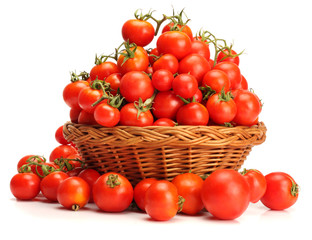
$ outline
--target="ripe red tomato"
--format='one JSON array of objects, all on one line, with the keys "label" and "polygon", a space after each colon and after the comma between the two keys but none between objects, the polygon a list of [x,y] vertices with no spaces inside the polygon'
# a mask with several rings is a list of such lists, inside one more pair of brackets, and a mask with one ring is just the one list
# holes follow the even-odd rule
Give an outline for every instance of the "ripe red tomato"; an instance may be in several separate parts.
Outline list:
[{"label": "ripe red tomato", "polygon": [[210,59],[210,52],[209,45],[206,43],[200,40],[193,40],[191,46],[190,54],[194,53],[203,56],[208,62]]},{"label": "ripe red tomato", "polygon": [[120,113],[118,109],[114,107],[113,107],[107,103],[104,102],[97,105],[95,110],[94,113],[94,118],[98,124],[99,124],[106,127],[113,127],[117,125],[120,119]]},{"label": "ripe red tomato", "polygon": [[121,78],[122,77],[121,73],[114,73],[110,75],[105,79],[105,82],[110,84],[110,93],[115,96],[117,93],[118,88],[120,88],[120,84]]},{"label": "ripe red tomato", "polygon": [[94,89],[89,86],[90,87],[85,88],[79,92],[78,101],[80,108],[81,108],[87,112],[93,114],[96,106],[92,106],[92,104],[99,100],[102,96],[103,94],[102,90]]},{"label": "ripe red tomato", "polygon": [[121,78],[120,91],[121,95],[129,102],[133,102],[138,101],[140,97],[141,98],[143,102],[152,96],[154,92],[154,88],[151,80],[148,76],[148,75],[142,72],[136,71],[132,71],[127,73]]},{"label": "ripe red tomato", "polygon": [[204,76],[201,85],[203,86],[207,86],[212,87],[210,88],[218,93],[223,89],[226,94],[229,90],[230,86],[230,82],[226,73],[220,70],[214,69],[210,71],[208,71]]},{"label": "ripe red tomato", "polygon": [[172,127],[176,126],[176,121],[175,123],[172,119],[166,118],[159,118],[161,119],[157,119],[153,124],[153,126],[167,126]]},{"label": "ripe red tomato", "polygon": [[83,169],[83,170],[79,172],[78,177],[80,177],[86,181],[89,184],[90,188],[90,197],[89,202],[94,202],[93,199],[93,186],[97,179],[101,176],[99,172],[93,169]]},{"label": "ripe red tomato", "polygon": [[246,79],[243,75],[241,75],[242,79],[240,84],[238,85],[237,89],[241,89],[248,90],[248,83]]},{"label": "ripe red tomato", "polygon": [[135,106],[134,103],[129,103],[122,107],[122,108],[120,111],[120,125],[127,126],[138,126],[142,127],[146,126],[150,126],[153,124],[154,120],[153,116],[149,110],[140,113],[139,118],[138,115],[138,110]]},{"label": "ripe red tomato", "polygon": [[234,170],[228,169],[221,169],[217,170],[208,176],[204,182],[202,189],[202,198],[205,208],[214,216],[219,219],[230,220],[237,218],[243,214],[247,208],[249,204],[250,196],[250,192],[248,183],[244,177],[241,174]]},{"label": "ripe red tomato", "polygon": [[72,123],[78,123],[78,121],[79,115],[82,109],[79,107],[75,108],[71,108],[70,111],[70,119]]},{"label": "ripe red tomato", "polygon": [[57,191],[57,198],[58,202],[66,208],[69,209],[76,211],[82,208],[88,203],[90,196],[90,189],[89,185],[86,181],[79,177],[68,177],[60,183],[58,188]]},{"label": "ripe red tomato", "polygon": [[244,170],[242,173],[242,174],[248,182],[249,183],[250,191],[250,202],[255,203],[259,201],[265,193],[266,191],[267,183],[266,185],[266,180],[264,176],[259,170],[251,169],[248,170],[244,169]]},{"label": "ripe red tomato", "polygon": [[[21,171],[21,167],[26,164],[28,164],[27,160],[30,159],[33,161],[37,162],[38,163],[44,163],[45,161],[45,159],[41,157],[40,157],[37,155],[26,155],[20,159],[17,165],[17,171],[19,172]],[[34,165],[31,166],[31,171],[36,174],[36,166]],[[36,157],[34,156],[38,156],[38,158]]]},{"label": "ripe red tomato", "polygon": [[[183,32],[188,35],[188,36],[192,41],[193,39],[193,34],[191,28],[187,25],[183,25],[177,24],[176,27],[177,27],[179,31]],[[162,33],[169,31],[172,31],[170,30],[173,26],[174,28],[175,23],[172,22],[164,26],[163,31],[162,29]]]},{"label": "ripe red tomato", "polygon": [[198,84],[197,80],[193,75],[184,73],[182,74],[180,74],[173,79],[172,86],[173,91],[176,95],[181,97],[185,99],[191,98],[194,96],[198,89]]},{"label": "ripe red tomato", "polygon": [[49,157],[49,160],[50,162],[54,162],[55,159],[63,158],[67,158],[69,156],[73,154],[78,154],[78,152],[73,146],[69,145],[59,145],[58,147],[54,148]]},{"label": "ripe red tomato", "polygon": [[204,182],[202,178],[197,175],[193,173],[185,173],[183,174],[177,175],[172,181],[172,182],[176,187],[178,191],[178,194],[183,197],[185,201],[183,205],[182,212],[190,215],[194,215],[196,214],[203,209],[204,205],[201,199],[201,194],[203,182]]},{"label": "ripe red tomato", "polygon": [[235,93],[234,100],[237,107],[237,112],[235,118],[232,120],[238,125],[243,125],[248,126],[253,125],[253,124],[258,117],[261,111],[261,104],[258,97],[253,93],[247,90],[239,90]]},{"label": "ripe red tomato", "polygon": [[198,88],[194,96],[192,97],[194,98],[196,102],[202,103],[203,98],[203,94],[201,90],[199,89]]},{"label": "ripe red tomato", "polygon": [[160,56],[160,55],[157,48],[153,48],[149,53],[149,61],[151,66],[153,66],[154,62],[155,62],[157,57]]},{"label": "ripe red tomato", "polygon": [[265,176],[267,187],[266,191],[262,198],[261,197],[261,202],[267,207],[274,210],[283,210],[288,208],[292,206],[297,201],[299,194],[299,186],[291,176],[285,173],[281,172],[273,172]]},{"label": "ripe red tomato", "polygon": [[[234,57],[229,57],[228,54],[229,56],[229,52],[226,48],[225,50],[219,52],[217,56],[217,63],[225,61],[231,62],[235,63],[238,67],[239,65],[239,58],[238,56]],[[231,55],[236,55],[237,53],[233,50],[231,50]]]},{"label": "ripe red tomato", "polygon": [[174,79],[174,77],[172,73],[169,70],[165,69],[162,69],[155,71],[153,75],[152,76],[152,85],[159,91],[169,91],[172,87],[172,83]]},{"label": "ripe red tomato", "polygon": [[56,171],[51,173],[42,179],[41,183],[40,184],[40,189],[42,193],[48,200],[57,202],[57,190],[59,186],[62,181],[69,177],[69,175],[64,172],[60,171]]},{"label": "ripe red tomato", "polygon": [[[139,46],[138,45],[135,51],[134,56],[135,57],[127,59],[124,63],[125,56],[121,54],[118,58],[117,63],[118,68],[121,74],[123,75],[128,72],[133,71],[145,71],[147,68],[149,64],[149,60],[148,55],[145,49]],[[136,48],[132,47],[129,49],[132,51]]]},{"label": "ripe red tomato", "polygon": [[97,125],[97,123],[94,117],[94,114],[92,113],[88,113],[87,111],[83,110],[82,109],[78,117],[78,123],[81,124],[93,125]]},{"label": "ripe red tomato", "polygon": [[183,101],[178,97],[176,95],[173,91],[167,91],[165,92],[158,92],[154,100],[154,102],[152,108],[153,113],[156,118],[168,118],[174,120],[176,119],[176,114],[180,107],[184,105]]},{"label": "ripe red tomato", "polygon": [[179,71],[178,69],[179,74],[186,73],[188,73],[194,76],[197,80],[199,84],[201,83],[204,76],[211,68],[209,63],[207,59],[200,55],[195,53],[192,53],[183,58],[179,63]]},{"label": "ripe red tomato", "polygon": [[150,217],[155,220],[161,221],[165,221],[169,220],[175,216],[179,210],[179,197],[177,189],[174,184],[166,180],[159,180],[151,185],[147,190],[145,194],[145,210]]},{"label": "ripe red tomato", "polygon": [[179,62],[177,58],[173,55],[168,53],[163,55],[153,63],[153,72],[156,72],[157,70],[164,69],[168,70],[173,74],[177,73],[179,66]]},{"label": "ripe red tomato", "polygon": [[62,126],[58,127],[55,133],[55,138],[57,142],[63,145],[66,145],[70,143],[64,138],[63,131],[63,124]]},{"label": "ripe red tomato", "polygon": [[222,71],[226,73],[230,82],[230,89],[232,89],[233,90],[238,88],[240,84],[242,79],[240,70],[238,66],[234,63],[226,61],[225,62],[221,62],[215,65],[213,69],[217,69]]},{"label": "ripe red tomato", "polygon": [[162,33],[159,37],[156,44],[158,50],[160,54],[164,54],[169,53],[173,55],[179,60],[186,56],[190,51],[191,47],[191,40],[188,36],[188,35],[183,32],[177,31],[169,31]]},{"label": "ripe red tomato", "polygon": [[81,90],[89,86],[89,83],[86,81],[80,80],[69,83],[70,84],[66,85],[63,91],[63,98],[66,104],[71,108],[75,108],[75,109],[79,108],[78,99],[79,94]]},{"label": "ripe red tomato", "polygon": [[102,62],[96,65],[91,69],[90,73],[90,77],[91,81],[93,81],[97,79],[99,80],[103,80],[110,75],[114,73],[118,73],[119,71],[118,67],[117,67],[116,63],[115,63],[108,61],[106,62]]},{"label": "ripe red tomato", "polygon": [[143,211],[145,211],[145,194],[147,190],[151,185],[157,181],[155,178],[147,178],[142,180],[135,186],[134,191],[134,198],[135,202],[139,208]]},{"label": "ripe red tomato", "polygon": [[10,189],[15,198],[16,198],[20,200],[30,200],[34,198],[39,194],[40,190],[40,179],[36,174],[32,173],[19,173],[15,175],[11,178],[10,185]]},{"label": "ripe red tomato", "polygon": [[197,102],[192,102],[190,103],[185,105],[180,108],[177,113],[176,118],[178,124],[181,125],[207,125],[209,120],[209,115],[208,111],[205,106]]},{"label": "ripe red tomato", "polygon": [[122,27],[122,34],[123,38],[125,41],[129,40],[129,43],[134,43],[139,46],[143,47],[147,45],[153,40],[155,32],[154,28],[152,24],[144,20],[134,19],[129,19],[131,20],[126,21]]},{"label": "ripe red tomato", "polygon": [[99,177],[93,186],[93,198],[96,205],[102,210],[106,212],[121,212],[127,209],[130,205],[133,199],[133,188],[131,184],[127,178],[117,173],[112,172],[108,172]]}]

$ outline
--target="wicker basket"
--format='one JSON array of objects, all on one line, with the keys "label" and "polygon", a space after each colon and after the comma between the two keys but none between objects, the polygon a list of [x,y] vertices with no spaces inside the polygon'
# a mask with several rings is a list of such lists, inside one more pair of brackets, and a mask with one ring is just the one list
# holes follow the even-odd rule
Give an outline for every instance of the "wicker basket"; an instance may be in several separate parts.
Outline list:
[{"label": "wicker basket", "polygon": [[112,128],[108,128],[97,125],[85,125],[68,122],[64,125],[63,131],[66,139],[76,144],[88,168],[93,168],[102,173],[113,171],[123,174],[126,177],[134,184],[144,178],[151,177],[170,180],[178,174],[191,171],[199,175],[209,174],[217,169],[226,168],[238,170],[241,166],[254,145],[258,145],[264,142],[266,137],[266,128],[263,122],[251,127],[240,126],[236,127],[208,126],[187,126],[165,127],[154,126],[146,127],[132,127],[120,126]]}]

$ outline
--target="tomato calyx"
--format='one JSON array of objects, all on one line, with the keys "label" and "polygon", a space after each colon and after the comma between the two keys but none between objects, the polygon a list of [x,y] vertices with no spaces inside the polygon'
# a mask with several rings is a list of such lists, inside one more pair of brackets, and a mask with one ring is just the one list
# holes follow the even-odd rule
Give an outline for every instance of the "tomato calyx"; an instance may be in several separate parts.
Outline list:
[{"label": "tomato calyx", "polygon": [[107,181],[106,182],[107,185],[111,188],[113,188],[120,185],[121,183],[118,178],[118,175],[116,174],[110,174],[108,177]]},{"label": "tomato calyx", "polygon": [[211,86],[206,85],[204,86],[199,87],[199,88],[202,92],[203,96],[203,100],[206,100],[211,96],[217,92],[210,87]]},{"label": "tomato calyx", "polygon": [[233,96],[231,92],[230,91],[226,93],[225,92],[223,87],[221,91],[218,95],[218,102],[222,101],[227,102],[231,100],[232,98],[233,100]]},{"label": "tomato calyx", "polygon": [[82,81],[80,80],[86,81],[90,76],[88,72],[84,71],[80,72],[80,74],[77,74],[77,73],[73,71],[74,72],[69,73],[71,74],[71,82]]},{"label": "tomato calyx", "polygon": [[299,185],[294,182],[293,179],[290,178],[291,182],[292,182],[291,191],[290,191],[292,196],[295,197],[297,197],[298,193],[299,193],[300,189]]},{"label": "tomato calyx", "polygon": [[145,100],[145,102],[144,103],[140,97],[139,100],[134,102],[134,105],[135,107],[138,111],[137,115],[137,119],[138,119],[141,113],[144,112],[145,112],[149,111],[152,107],[153,101],[157,94],[157,91],[155,91],[153,95],[149,98]]},{"label": "tomato calyx", "polygon": [[185,200],[180,194],[178,197],[178,204],[177,202],[178,206],[178,213],[182,211]]},{"label": "tomato calyx", "polygon": [[123,61],[121,65],[122,66],[127,60],[135,57],[135,52],[137,48],[137,45],[135,43],[131,43],[130,45],[129,40],[128,40],[123,43],[123,44],[125,48],[125,49],[120,52],[119,51],[119,55],[123,55],[124,57]]},{"label": "tomato calyx", "polygon": [[[184,11],[184,9],[182,9],[180,13],[176,15],[173,8],[173,16],[169,18],[173,24],[170,28],[170,31],[182,31],[186,25],[190,20],[191,19],[188,19],[186,15]],[[183,14],[187,19],[186,21],[183,21]]]}]

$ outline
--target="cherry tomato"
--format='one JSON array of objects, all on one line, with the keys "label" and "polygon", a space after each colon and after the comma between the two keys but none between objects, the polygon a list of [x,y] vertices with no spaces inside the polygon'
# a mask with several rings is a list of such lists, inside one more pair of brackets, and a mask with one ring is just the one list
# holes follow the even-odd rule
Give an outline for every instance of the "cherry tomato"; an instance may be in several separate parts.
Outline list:
[{"label": "cherry tomato", "polygon": [[145,194],[145,210],[150,217],[155,220],[161,221],[165,221],[169,220],[175,216],[179,210],[179,197],[177,189],[174,184],[166,180],[159,180],[151,185],[147,190]]},{"label": "cherry tomato", "polygon": [[140,97],[141,98],[143,102],[152,96],[154,92],[154,88],[151,80],[148,76],[148,75],[142,72],[136,71],[132,71],[127,73],[121,78],[120,91],[121,95],[129,102],[133,102],[138,101]]},{"label": "cherry tomato", "polygon": [[248,90],[248,83],[246,79],[243,75],[241,75],[242,79],[240,84],[238,85],[237,89],[241,89]]},{"label": "cherry tomato", "polygon": [[39,194],[40,190],[40,179],[36,174],[32,173],[19,173],[15,175],[11,178],[10,185],[10,189],[15,198],[16,198],[20,200],[30,200],[34,198]]},{"label": "cherry tomato", "polygon": [[[20,159],[17,165],[17,171],[19,172],[21,171],[21,167],[26,164],[28,164],[27,160],[29,160],[29,159],[35,162],[40,163],[44,163],[45,161],[46,160],[41,157],[37,155],[26,155]],[[36,173],[36,165],[32,165],[31,167],[31,171],[34,173]],[[34,157],[37,156],[39,157]]]},{"label": "cherry tomato", "polygon": [[[238,56],[234,57],[230,57],[229,55],[229,51],[226,49],[224,50],[219,52],[217,58],[217,63],[225,61],[232,62],[236,64],[238,67],[239,65],[239,58]],[[231,50],[231,55],[236,55],[237,53],[233,50]]]},{"label": "cherry tomato", "polygon": [[55,133],[55,138],[57,142],[63,145],[66,145],[70,143],[64,138],[63,131],[63,124],[62,126],[58,127]]},{"label": "cherry tomato", "polygon": [[153,67],[153,71],[156,72],[157,70],[164,69],[168,70],[173,74],[177,73],[177,72],[179,68],[179,63],[177,58],[173,55],[168,53],[163,55],[154,62]]},{"label": "cherry tomato", "polygon": [[147,178],[142,180],[135,186],[134,191],[134,198],[135,202],[139,208],[143,211],[145,211],[145,194],[147,190],[151,185],[152,184],[157,181],[155,178]]},{"label": "cherry tomato", "polygon": [[152,76],[152,85],[159,91],[169,91],[172,87],[172,83],[174,79],[174,77],[172,73],[168,70],[164,69],[160,69],[160,70],[155,71],[153,75]]},{"label": "cherry tomato", "polygon": [[149,61],[151,66],[153,66],[154,62],[156,61],[158,56],[160,56],[160,55],[157,48],[153,48],[149,53]]},{"label": "cherry tomato", "polygon": [[118,109],[114,107],[113,107],[107,103],[104,102],[97,105],[95,110],[94,113],[94,118],[98,124],[99,124],[106,127],[113,127],[117,125],[120,119],[120,113]]},{"label": "cherry tomato", "polygon": [[248,183],[242,175],[236,171],[231,169],[221,169],[217,170],[207,177],[203,184],[202,191],[202,198],[205,208],[209,212],[214,216],[219,219],[230,220],[237,218],[243,214],[247,208],[249,204],[250,196],[250,192]]},{"label": "cherry tomato", "polygon": [[57,171],[53,172],[43,178],[40,184],[40,189],[42,193],[48,200],[57,202],[57,190],[59,186],[62,181],[69,177],[69,175],[64,172],[60,171]]},{"label": "cherry tomato", "polygon": [[198,89],[198,83],[195,77],[190,74],[180,74],[173,79],[172,85],[173,91],[176,95],[186,99],[188,98],[192,98],[194,96]]},{"label": "cherry tomato", "polygon": [[82,208],[88,203],[90,196],[90,188],[88,183],[83,179],[79,177],[68,177],[60,183],[58,188],[57,191],[57,198],[58,202],[66,208],[69,209],[76,211]]},{"label": "cherry tomato", "polygon": [[176,27],[177,27],[179,31],[183,32],[188,35],[188,36],[192,41],[193,37],[193,34],[191,29],[188,25],[184,25],[176,24],[172,22],[164,26],[163,31],[162,29],[162,33],[169,31],[171,31],[170,29],[176,25]]},{"label": "cherry tomato", "polygon": [[63,98],[66,104],[71,108],[75,108],[75,109],[79,108],[78,99],[79,94],[81,90],[89,86],[89,83],[86,81],[80,80],[69,83],[70,84],[66,85],[63,91]]},{"label": "cherry tomato", "polygon": [[168,126],[172,127],[176,126],[176,121],[175,123],[172,119],[166,118],[159,118],[161,119],[157,119],[153,124],[153,126]]},{"label": "cherry tomato", "polygon": [[52,162],[54,162],[55,159],[63,158],[67,158],[69,156],[73,154],[78,154],[78,152],[73,146],[67,145],[59,145],[58,147],[54,148],[49,157],[49,161]]},{"label": "cherry tomato", "polygon": [[78,123],[81,124],[93,125],[97,125],[97,123],[94,117],[94,115],[95,114],[91,113],[86,112],[88,111],[82,110],[79,115],[78,119]]},{"label": "cherry tomato", "polygon": [[203,97],[203,95],[200,89],[197,89],[197,90],[193,97],[194,98],[196,102],[202,103]]},{"label": "cherry tomato", "polygon": [[226,73],[230,82],[230,89],[232,89],[233,90],[238,88],[240,84],[242,79],[240,70],[238,66],[234,63],[230,62],[221,62],[217,64],[216,64],[213,69],[217,69],[222,71]]},{"label": "cherry tomato", "polygon": [[247,180],[249,184],[250,190],[250,202],[255,203],[259,201],[265,193],[266,191],[267,183],[266,185],[266,180],[264,176],[259,170],[251,169],[247,170],[245,169],[242,173],[242,174]]},{"label": "cherry tomato", "polygon": [[159,37],[156,44],[158,50],[160,54],[164,54],[169,53],[173,55],[179,60],[186,56],[190,51],[191,47],[191,40],[188,36],[188,35],[183,32],[177,31],[169,31],[162,33]]},{"label": "cherry tomato", "polygon": [[87,112],[93,114],[96,106],[92,106],[92,104],[99,100],[102,97],[103,93],[101,90],[95,89],[94,89],[89,86],[89,87],[82,89],[78,97],[78,102],[80,107]]},{"label": "cherry tomato", "polygon": [[191,45],[191,49],[189,54],[196,53],[194,54],[198,54],[202,56],[208,61],[210,60],[210,54],[209,45],[206,43],[200,40],[193,40]]},{"label": "cherry tomato", "polygon": [[208,111],[205,106],[197,102],[192,102],[190,103],[185,105],[180,108],[177,113],[176,118],[178,124],[181,125],[207,125],[209,120],[209,115]]},{"label": "cherry tomato", "polygon": [[172,182],[176,187],[178,191],[178,194],[184,198],[185,200],[183,207],[181,212],[186,213],[184,214],[195,215],[196,214],[203,209],[204,205],[201,199],[201,194],[203,182],[204,182],[202,178],[195,174],[191,173],[186,173],[178,175],[172,180]]},{"label": "cherry tomato", "polygon": [[153,116],[150,111],[151,110],[144,111],[146,112],[141,112],[139,116],[138,115],[138,110],[135,106],[134,103],[129,103],[122,107],[122,108],[120,111],[120,125],[127,126],[139,126],[141,127],[146,126],[150,126],[153,124],[154,120]]},{"label": "cherry tomato", "polygon": [[79,107],[75,108],[71,108],[70,111],[70,119],[72,123],[78,123],[78,121],[79,115],[82,109]]},{"label": "cherry tomato", "polygon": [[[69,177],[78,176],[79,173],[83,170],[85,169],[81,167],[76,167],[71,170],[66,172],[67,173]],[[90,197],[91,199],[91,196]]]},{"label": "cherry tomato", "polygon": [[139,46],[143,47],[147,45],[153,40],[155,32],[154,28],[152,24],[144,20],[134,19],[130,19],[123,24],[122,29],[122,34],[123,38],[125,41],[129,41],[129,43],[134,43]]},{"label": "cherry tomato", "polygon": [[112,172],[108,172],[99,177],[93,186],[93,198],[96,205],[102,210],[106,212],[121,212],[127,209],[130,205],[133,200],[133,188],[131,184],[127,178],[117,173]]},{"label": "cherry tomato", "polygon": [[110,93],[115,96],[117,93],[118,88],[120,88],[120,83],[122,75],[119,73],[114,73],[110,75],[105,79],[105,82],[110,84]]},{"label": "cherry tomato", "polygon": [[273,210],[283,210],[288,208],[292,206],[297,201],[299,194],[299,186],[291,176],[283,172],[273,172],[265,176],[267,187],[266,191],[262,198],[261,197],[261,202],[267,207]]},{"label": "cherry tomato", "polygon": [[226,73],[220,70],[214,69],[210,71],[208,71],[204,76],[201,85],[203,86],[207,86],[212,87],[210,88],[218,93],[223,89],[225,93],[229,91],[230,86],[230,82]]},{"label": "cherry tomato", "polygon": [[91,81],[93,81],[97,79],[99,80],[103,80],[110,75],[114,73],[118,73],[119,71],[118,67],[117,67],[116,63],[111,62],[107,61],[108,62],[102,62],[96,65],[91,69],[90,73],[90,77]]},{"label": "cherry tomato", "polygon": [[90,197],[89,202],[94,202],[93,199],[93,186],[97,179],[101,176],[99,172],[93,169],[83,169],[83,170],[79,172],[78,177],[80,177],[86,181],[89,184],[91,192],[90,193]]}]

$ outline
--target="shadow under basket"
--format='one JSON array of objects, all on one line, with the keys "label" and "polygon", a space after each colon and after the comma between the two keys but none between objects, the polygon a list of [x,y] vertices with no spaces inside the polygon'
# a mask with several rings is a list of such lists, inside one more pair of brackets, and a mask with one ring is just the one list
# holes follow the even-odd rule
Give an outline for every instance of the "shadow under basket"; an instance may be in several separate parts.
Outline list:
[{"label": "shadow under basket", "polygon": [[190,171],[201,176],[209,174],[218,169],[231,169],[238,170],[245,161],[253,146],[258,145],[264,142],[266,137],[266,128],[263,122],[260,122],[256,125],[250,127],[242,126],[233,127],[213,126],[187,126],[163,127],[158,126],[140,127],[119,126],[112,128],[108,128],[98,125],[86,125],[67,122],[63,128],[63,132],[66,139],[70,142],[72,141],[78,148],[86,167],[95,169],[102,174],[108,172],[116,172],[121,174],[128,178],[133,185],[145,178],[151,178],[172,180],[176,175]]}]

